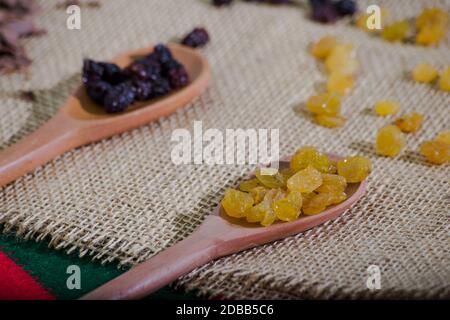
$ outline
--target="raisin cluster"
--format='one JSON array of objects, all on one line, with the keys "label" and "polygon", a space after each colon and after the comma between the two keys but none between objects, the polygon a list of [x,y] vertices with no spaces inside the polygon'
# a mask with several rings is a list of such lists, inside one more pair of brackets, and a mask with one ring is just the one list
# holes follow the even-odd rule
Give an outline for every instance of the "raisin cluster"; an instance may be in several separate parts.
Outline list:
[{"label": "raisin cluster", "polygon": [[105,111],[109,113],[116,113],[125,111],[130,105],[137,101],[144,101],[166,95],[173,90],[178,89],[187,85],[189,80],[188,74],[184,66],[174,59],[169,49],[164,44],[158,44],[150,54],[142,58],[133,61],[130,65],[123,69],[113,63],[99,62],[88,59],[84,60],[82,76],[83,82],[89,97],[98,104],[104,107]]},{"label": "raisin cluster", "polygon": [[302,147],[296,151],[290,162],[290,166],[277,171],[271,175],[267,174],[262,174],[260,169],[256,170],[254,178],[240,182],[239,189],[227,189],[221,204],[226,214],[235,218],[244,218],[251,223],[259,223],[264,226],[269,226],[278,220],[286,222],[296,220],[301,215],[313,215],[323,212],[330,206],[338,204],[347,199],[346,188],[348,183],[359,183],[368,177],[372,169],[370,160],[360,156],[348,157],[337,162],[332,161],[328,156],[311,147]]}]

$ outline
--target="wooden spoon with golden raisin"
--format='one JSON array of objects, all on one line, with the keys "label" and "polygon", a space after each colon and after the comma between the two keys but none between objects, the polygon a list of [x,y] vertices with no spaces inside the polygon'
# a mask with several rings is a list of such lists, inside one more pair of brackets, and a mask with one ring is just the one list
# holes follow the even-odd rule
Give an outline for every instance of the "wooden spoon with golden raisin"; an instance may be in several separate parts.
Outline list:
[{"label": "wooden spoon with golden raisin", "polygon": [[[202,93],[207,87],[210,77],[210,69],[208,63],[199,53],[192,49],[181,45],[169,44],[168,46],[174,58],[186,68],[190,80],[187,86],[159,98],[135,103],[125,112],[118,114],[108,114],[92,101],[87,95],[84,87],[78,88],[74,94],[69,97],[65,103],[53,117],[38,130],[24,138],[14,145],[0,152],[0,187],[4,186],[21,176],[46,163],[65,152],[82,145],[94,142],[131,129],[135,128],[172,113],[177,109],[184,106],[194,98]],[[127,66],[137,57],[145,56],[153,51],[152,47],[125,53],[112,61],[121,67]]]},{"label": "wooden spoon with golden raisin", "polygon": [[[190,236],[125,273],[84,296],[80,299],[86,300],[97,299],[137,299],[142,298],[188,273],[196,268],[217,258],[287,237],[304,231],[339,217],[365,194],[366,186],[366,180],[360,182],[348,184],[345,190],[347,197],[345,201],[330,207],[320,213],[307,216],[303,215],[291,222],[277,222],[269,226],[265,227],[236,218],[232,218],[224,212],[224,209],[220,203],[211,214],[207,216],[203,222]],[[289,159],[280,162],[280,171],[289,166]],[[335,161],[340,160],[340,157],[329,155],[330,160]],[[352,163],[343,163],[343,167],[349,165],[345,170],[352,169]],[[348,158],[353,162],[358,159]]]}]

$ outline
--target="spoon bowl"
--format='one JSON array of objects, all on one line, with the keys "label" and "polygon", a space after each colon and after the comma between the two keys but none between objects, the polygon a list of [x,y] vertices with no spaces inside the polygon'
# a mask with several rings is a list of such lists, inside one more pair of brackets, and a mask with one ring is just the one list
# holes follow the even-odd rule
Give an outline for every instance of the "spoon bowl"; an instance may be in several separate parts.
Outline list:
[{"label": "spoon bowl", "polygon": [[[362,182],[348,185],[346,190],[347,198],[344,202],[330,207],[318,214],[310,216],[300,216],[297,220],[290,222],[279,222],[267,227],[249,223],[242,219],[232,218],[225,214],[220,203],[214,210],[190,236],[125,273],[82,297],[83,300],[115,299],[135,299],[142,298],[168,284],[198,267],[220,257],[285,238],[312,228],[338,217],[348,209],[365,194],[366,186],[366,180]],[[287,165],[290,158],[286,158],[280,162],[280,168]],[[331,160],[338,160],[342,157],[333,155],[328,155]]]},{"label": "spoon bowl", "polygon": [[[179,108],[184,106],[204,91],[210,81],[210,69],[206,60],[196,51],[190,48],[175,44],[168,45],[175,59],[184,65],[189,76],[190,80],[188,85],[160,98],[136,103],[123,113],[115,114],[108,114],[88,97],[83,86],[77,88],[55,115],[50,120],[37,130],[14,145],[0,152],[0,188],[5,186],[19,177],[46,163],[65,152],[82,145],[98,141],[143,125],[174,112]],[[153,47],[149,47],[125,53],[112,60],[121,67],[125,67],[138,57],[152,53]]]}]

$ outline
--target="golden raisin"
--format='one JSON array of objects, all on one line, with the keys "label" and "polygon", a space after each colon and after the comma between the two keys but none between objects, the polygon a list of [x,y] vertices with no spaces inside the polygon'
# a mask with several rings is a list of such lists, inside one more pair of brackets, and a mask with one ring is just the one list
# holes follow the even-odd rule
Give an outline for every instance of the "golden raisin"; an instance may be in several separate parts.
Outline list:
[{"label": "golden raisin", "polygon": [[287,182],[287,186],[290,191],[295,191],[303,193],[308,193],[313,191],[317,188],[322,184],[322,177],[320,172],[312,166],[308,166],[307,168],[299,171],[294,175],[290,178],[289,178]]},{"label": "golden raisin", "polygon": [[413,79],[417,82],[424,83],[429,83],[436,79],[438,75],[438,71],[431,65],[426,63],[422,63],[420,64],[419,64],[413,69],[412,74]]},{"label": "golden raisin", "polygon": [[437,135],[436,140],[439,141],[446,143],[446,144],[450,144],[450,131],[442,131]]},{"label": "golden raisin", "polygon": [[252,223],[257,222],[261,222],[269,211],[272,211],[271,205],[267,201],[263,201],[254,206],[247,212],[246,219],[247,221]]},{"label": "golden raisin", "polygon": [[253,188],[249,191],[249,193],[253,198],[254,200],[254,204],[256,204],[260,203],[263,199],[268,189],[262,186],[258,186]]},{"label": "golden raisin", "polygon": [[318,115],[316,116],[315,117],[315,121],[320,125],[328,128],[332,128],[341,127],[345,124],[346,120],[344,117],[338,115],[334,116],[324,115]]},{"label": "golden raisin", "polygon": [[416,26],[418,30],[418,34],[416,36],[416,43],[423,45],[433,45],[437,44],[445,37],[447,30],[449,20],[449,16],[448,12],[438,8],[425,8],[422,12],[416,19]]},{"label": "golden raisin", "polygon": [[318,188],[315,191],[319,193],[336,193],[345,191],[347,185],[346,180],[343,176],[338,175],[334,174],[322,174],[322,185]]},{"label": "golden raisin", "polygon": [[435,140],[433,141],[428,141],[424,143],[420,146],[420,150],[422,154],[426,157],[428,161],[434,164],[443,164],[450,161],[450,144],[441,141]]},{"label": "golden raisin", "polygon": [[398,41],[402,41],[403,40],[408,36],[410,29],[409,23],[405,20],[403,21],[399,21],[387,26],[382,30],[381,35],[384,40],[392,42]]},{"label": "golden raisin", "polygon": [[252,208],[254,202],[253,198],[250,194],[240,191],[233,189],[227,189],[225,193],[224,197],[222,201],[222,205],[225,211],[229,216],[237,218],[241,218],[246,216],[246,212]]},{"label": "golden raisin", "polygon": [[353,74],[357,72],[358,66],[358,62],[355,58],[355,53],[352,44],[339,44],[334,47],[324,63],[329,73],[337,72],[341,74]]},{"label": "golden raisin", "polygon": [[254,188],[260,185],[257,179],[256,178],[252,178],[254,179],[245,180],[240,183],[239,188],[241,191],[248,192]]},{"label": "golden raisin", "polygon": [[311,96],[306,103],[307,109],[311,112],[315,114],[322,115],[329,115],[334,116],[338,114],[340,110],[341,103],[338,95],[330,93],[325,93],[315,96]]},{"label": "golden raisin", "polygon": [[337,193],[321,193],[313,195],[304,205],[302,209],[305,215],[314,215],[325,211],[327,206],[340,203],[346,199],[346,194],[343,192],[339,192]]},{"label": "golden raisin", "polygon": [[450,92],[450,67],[448,67],[445,71],[444,70],[440,76],[439,85],[440,90]]},{"label": "golden raisin", "polygon": [[274,173],[272,174],[262,174],[265,173],[271,173],[270,171],[264,172],[259,168],[255,171],[255,175],[258,181],[264,186],[270,189],[275,188],[280,188],[285,187],[286,183],[286,178],[282,175],[281,175],[279,171],[274,171]]},{"label": "golden raisin", "polygon": [[375,105],[375,109],[374,107],[376,114],[377,114],[381,116],[386,116],[396,114],[400,109],[400,105],[398,102],[389,100],[386,100],[382,101],[378,101]]},{"label": "golden raisin", "polygon": [[420,45],[429,46],[435,45],[439,43],[445,36],[446,30],[440,26],[431,25],[427,25],[418,32],[416,36],[416,43]]},{"label": "golden raisin", "polygon": [[329,55],[332,50],[337,44],[336,38],[332,36],[326,36],[322,38],[312,46],[311,51],[312,55],[320,59],[324,59]]},{"label": "golden raisin", "polygon": [[348,183],[357,183],[362,181],[366,179],[369,174],[370,174],[372,166],[370,160],[364,157],[358,156],[354,156],[352,157],[348,157],[342,160],[338,161],[337,165],[338,175],[343,176]]},{"label": "golden raisin", "polygon": [[328,92],[337,94],[342,96],[346,95],[350,92],[354,85],[354,80],[352,75],[350,74],[342,74],[338,72],[334,72],[330,74],[330,75],[327,82],[327,88]]},{"label": "golden raisin", "polygon": [[314,167],[321,172],[327,172],[329,167],[329,161],[327,156],[321,153],[316,149],[312,147],[306,147],[308,146],[298,149],[291,159],[290,163],[290,167],[295,173],[310,166]]},{"label": "golden raisin", "polygon": [[445,11],[439,8],[426,8],[421,12],[419,16],[416,17],[416,26],[419,30],[420,29],[429,25],[436,25],[440,26],[445,27],[448,25],[449,19],[449,14]]},{"label": "golden raisin", "polygon": [[273,211],[278,219],[284,221],[292,221],[298,218],[301,209],[295,206],[285,198],[274,202],[272,206]]},{"label": "golden raisin", "polygon": [[380,129],[377,134],[375,148],[376,146],[376,152],[381,155],[392,157],[398,155],[405,144],[405,139],[403,134],[397,126],[393,125],[389,125]]},{"label": "golden raisin", "polygon": [[287,196],[286,199],[294,206],[299,209],[302,207],[303,198],[301,193],[299,192],[294,191],[290,191]]},{"label": "golden raisin", "polygon": [[395,121],[395,125],[402,131],[406,133],[409,133],[417,131],[421,126],[423,120],[423,116],[420,114],[415,112],[411,112],[411,113],[406,114],[401,117]]}]

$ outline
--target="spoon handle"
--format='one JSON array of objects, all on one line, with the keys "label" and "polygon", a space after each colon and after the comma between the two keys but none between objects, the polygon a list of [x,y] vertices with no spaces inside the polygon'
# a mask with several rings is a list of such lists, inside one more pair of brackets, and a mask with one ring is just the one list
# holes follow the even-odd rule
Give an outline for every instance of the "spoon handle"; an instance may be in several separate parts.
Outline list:
[{"label": "spoon handle", "polygon": [[78,145],[79,145],[77,135],[76,125],[63,113],[59,112],[45,124],[34,132],[20,140],[19,142],[5,149],[0,152],[0,187],[4,186],[21,176],[46,163],[56,157]]},{"label": "spoon handle", "polygon": [[140,299],[172,282],[181,276],[210,261],[217,257],[217,249],[216,245],[217,241],[204,236],[202,232],[197,231],[190,236],[146,261],[140,264],[118,277],[80,298],[82,300],[121,300]]}]

